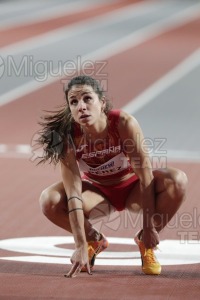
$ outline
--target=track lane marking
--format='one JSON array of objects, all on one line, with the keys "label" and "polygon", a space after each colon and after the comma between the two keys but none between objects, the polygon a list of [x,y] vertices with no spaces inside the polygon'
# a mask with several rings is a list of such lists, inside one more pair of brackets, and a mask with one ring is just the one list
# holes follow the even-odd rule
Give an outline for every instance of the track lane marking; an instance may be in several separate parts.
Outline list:
[{"label": "track lane marking", "polygon": [[[132,34],[125,37],[117,41],[103,47],[98,50],[83,56],[82,60],[88,60],[103,59],[111,57],[128,49],[134,47],[147,41],[166,32],[182,25],[190,21],[200,17],[200,4],[191,7],[187,9],[172,16],[166,20],[159,21],[152,25],[146,27],[137,31]],[[14,89],[10,91],[3,94],[0,98],[0,106],[4,105],[13,101],[15,101],[22,97],[47,86],[54,82],[59,81],[56,77],[50,77],[44,82],[40,82],[33,80]],[[56,70],[53,71],[56,73]]]},{"label": "track lane marking", "polygon": [[[0,257],[0,260],[4,260],[39,263],[62,264],[71,264],[70,259],[74,249],[60,248],[58,244],[74,244],[73,237],[69,236],[57,237],[50,236],[48,237],[30,237],[9,239],[0,241],[0,249],[22,253],[34,254],[36,255],[24,256]],[[156,251],[156,255],[162,266],[163,265],[175,265],[196,264],[200,263],[200,255],[199,257],[200,243],[198,240],[162,240],[159,245],[159,249],[163,251]],[[101,253],[100,253],[95,261],[95,265],[120,266],[141,266],[141,260],[139,250],[125,251],[109,251],[109,249]],[[108,237],[109,244],[122,245],[130,245],[135,246],[133,238]]]},{"label": "track lane marking", "polygon": [[[89,9],[100,8],[105,5],[106,5],[105,1],[100,3],[96,2],[97,3],[91,3],[91,1],[84,0],[84,2],[82,1],[77,2],[73,3],[71,2],[63,3],[59,3],[58,2],[56,6],[48,7],[41,7],[41,9],[38,5],[38,9],[37,11],[33,11],[29,10],[29,15],[26,14],[23,19],[20,15],[17,19],[9,18],[11,19],[1,20],[0,23],[0,28],[1,26],[0,32],[6,30],[6,31],[20,27],[34,25],[38,23],[52,20],[52,21],[58,18],[65,16],[67,17],[69,15],[81,12],[86,11]],[[24,5],[20,7],[19,8],[18,5],[14,8],[17,8],[17,12],[16,10],[15,13],[23,11],[22,10]],[[30,3],[29,1],[27,8],[28,10],[30,7]],[[112,0],[110,4],[114,4],[112,3],[116,0]],[[8,11],[10,12],[10,7]],[[3,13],[3,10],[0,12]]]},{"label": "track lane marking", "polygon": [[126,105],[122,108],[123,110],[132,114],[136,113],[138,111],[144,107],[146,105],[151,102],[159,95],[164,91],[174,84],[180,80],[193,70],[200,65],[200,48],[199,48],[179,64],[172,69],[152,85],[142,92],[141,94],[134,98]]}]

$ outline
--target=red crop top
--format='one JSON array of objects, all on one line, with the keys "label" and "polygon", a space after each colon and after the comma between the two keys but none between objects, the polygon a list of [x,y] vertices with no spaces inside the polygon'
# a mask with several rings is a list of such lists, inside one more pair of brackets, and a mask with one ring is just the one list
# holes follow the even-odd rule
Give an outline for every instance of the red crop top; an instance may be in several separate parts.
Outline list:
[{"label": "red crop top", "polygon": [[120,110],[112,110],[108,115],[108,134],[106,138],[102,139],[98,139],[94,142],[92,142],[86,138],[85,134],[83,133],[79,124],[75,123],[73,129],[73,140],[75,148],[76,154],[76,158],[79,164],[80,169],[88,178],[96,180],[105,179],[112,177],[113,178],[120,177],[133,172],[133,170],[129,162],[127,155],[123,150],[123,145],[119,135],[118,128]]}]

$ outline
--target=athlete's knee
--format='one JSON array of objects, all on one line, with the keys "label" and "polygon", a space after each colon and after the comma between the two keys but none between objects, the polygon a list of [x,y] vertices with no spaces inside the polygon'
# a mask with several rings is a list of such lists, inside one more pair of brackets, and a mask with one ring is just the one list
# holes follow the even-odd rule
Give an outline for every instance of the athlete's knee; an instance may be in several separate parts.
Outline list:
[{"label": "athlete's knee", "polygon": [[46,214],[46,211],[47,213],[49,206],[50,208],[50,197],[49,193],[47,189],[46,189],[44,190],[43,190],[40,196],[39,200],[39,204],[41,209],[44,214]]},{"label": "athlete's knee", "polygon": [[39,203],[42,211],[45,216],[48,216],[54,214],[55,212],[58,200],[54,192],[50,191],[48,188],[43,191],[42,192],[39,199]]},{"label": "athlete's knee", "polygon": [[179,170],[175,170],[173,176],[173,190],[175,198],[178,200],[180,199],[181,201],[185,199],[185,196],[187,188],[188,181],[187,176],[183,171]]}]

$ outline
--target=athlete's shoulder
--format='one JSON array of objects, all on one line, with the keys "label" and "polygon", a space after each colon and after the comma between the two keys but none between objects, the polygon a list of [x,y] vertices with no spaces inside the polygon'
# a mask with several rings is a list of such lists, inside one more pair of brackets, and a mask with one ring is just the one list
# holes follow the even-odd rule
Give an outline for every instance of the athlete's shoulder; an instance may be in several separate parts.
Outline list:
[{"label": "athlete's shoulder", "polygon": [[138,122],[135,117],[128,113],[122,110],[120,110],[119,120],[118,125],[118,130],[120,137],[126,137],[126,138],[132,134],[134,132],[138,132],[140,130],[140,126]]},{"label": "athlete's shoulder", "polygon": [[122,110],[120,110],[119,117],[119,121],[122,126],[123,124],[126,125],[129,123],[137,123],[137,121],[135,117],[126,112]]},{"label": "athlete's shoulder", "polygon": [[111,120],[111,124],[114,126],[117,126],[120,131],[122,130],[126,130],[128,128],[138,127],[139,126],[138,122],[135,117],[124,111],[120,109],[114,109],[116,110],[111,110],[108,115],[108,119]]},{"label": "athlete's shoulder", "polygon": [[133,117],[132,116],[120,109],[111,109],[113,110],[109,111],[108,116],[109,119],[124,120],[128,119],[129,117]]}]

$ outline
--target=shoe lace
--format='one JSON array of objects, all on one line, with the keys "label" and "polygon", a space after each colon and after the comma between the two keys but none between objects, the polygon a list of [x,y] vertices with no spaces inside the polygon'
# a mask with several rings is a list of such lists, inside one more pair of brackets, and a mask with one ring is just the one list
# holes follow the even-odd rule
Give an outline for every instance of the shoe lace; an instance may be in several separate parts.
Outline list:
[{"label": "shoe lace", "polygon": [[149,248],[151,249],[145,249],[144,254],[145,259],[147,263],[155,263],[156,261],[154,254],[153,249]]},{"label": "shoe lace", "polygon": [[142,255],[146,262],[147,263],[156,263],[157,261],[153,250],[159,249],[157,245],[154,249],[150,248],[149,249],[145,248],[144,244],[141,240],[140,245],[141,254],[142,253],[144,254]]}]

